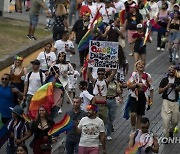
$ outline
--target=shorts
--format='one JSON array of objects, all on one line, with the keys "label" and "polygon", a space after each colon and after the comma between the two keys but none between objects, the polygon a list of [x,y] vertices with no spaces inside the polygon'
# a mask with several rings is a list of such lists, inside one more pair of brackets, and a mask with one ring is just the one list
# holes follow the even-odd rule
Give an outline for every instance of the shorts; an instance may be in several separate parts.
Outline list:
[{"label": "shorts", "polygon": [[79,146],[78,150],[78,154],[90,154],[88,153],[93,154],[99,154],[99,147],[85,147]]},{"label": "shorts", "polygon": [[37,26],[39,18],[39,15],[32,15],[32,14],[28,17],[30,17],[30,26],[35,27]]},{"label": "shorts", "polygon": [[129,30],[127,31],[128,39],[128,43],[132,43],[136,40],[132,37],[134,33],[138,33],[137,32],[136,30]]},{"label": "shorts", "polygon": [[139,92],[138,97],[138,101],[136,101],[136,98],[132,97],[130,97],[131,107],[130,106],[131,114],[133,112],[138,114],[136,115],[145,115],[145,110],[146,102],[146,98],[144,92]]},{"label": "shorts", "polygon": [[173,42],[175,41],[177,44],[180,40],[180,31],[175,31],[177,32],[170,32],[169,36],[168,37],[168,41],[172,43]]}]

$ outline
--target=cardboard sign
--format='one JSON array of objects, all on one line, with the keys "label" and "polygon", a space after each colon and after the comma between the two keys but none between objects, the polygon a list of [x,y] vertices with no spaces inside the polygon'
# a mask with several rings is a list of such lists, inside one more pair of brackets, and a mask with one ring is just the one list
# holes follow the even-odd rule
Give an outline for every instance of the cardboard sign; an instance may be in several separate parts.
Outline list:
[{"label": "cardboard sign", "polygon": [[89,43],[89,58],[88,67],[108,68],[113,69],[117,69],[118,63],[118,42],[101,41],[91,40]]}]

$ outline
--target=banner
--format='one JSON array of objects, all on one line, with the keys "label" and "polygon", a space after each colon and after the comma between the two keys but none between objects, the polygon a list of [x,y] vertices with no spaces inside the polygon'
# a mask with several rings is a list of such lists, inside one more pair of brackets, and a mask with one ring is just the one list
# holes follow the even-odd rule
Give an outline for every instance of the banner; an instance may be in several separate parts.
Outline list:
[{"label": "banner", "polygon": [[118,42],[100,41],[95,40],[91,40],[89,43],[89,58],[88,67],[108,68],[113,69],[117,69],[118,63]]}]

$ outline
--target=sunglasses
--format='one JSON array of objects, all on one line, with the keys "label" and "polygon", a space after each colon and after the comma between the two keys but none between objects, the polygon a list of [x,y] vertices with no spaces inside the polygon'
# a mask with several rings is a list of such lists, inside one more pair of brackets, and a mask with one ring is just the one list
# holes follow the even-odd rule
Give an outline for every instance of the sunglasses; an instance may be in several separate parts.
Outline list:
[{"label": "sunglasses", "polygon": [[98,73],[98,75],[104,75],[104,73]]},{"label": "sunglasses", "polygon": [[1,78],[1,80],[6,80],[7,82],[8,78]]}]

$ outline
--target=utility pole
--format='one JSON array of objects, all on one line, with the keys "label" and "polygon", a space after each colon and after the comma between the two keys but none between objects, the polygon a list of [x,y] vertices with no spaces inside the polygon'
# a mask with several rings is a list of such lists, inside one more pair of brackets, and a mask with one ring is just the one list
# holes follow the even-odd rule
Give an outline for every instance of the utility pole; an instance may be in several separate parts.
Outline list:
[{"label": "utility pole", "polygon": [[0,17],[3,17],[4,5],[4,0],[0,0]]}]

